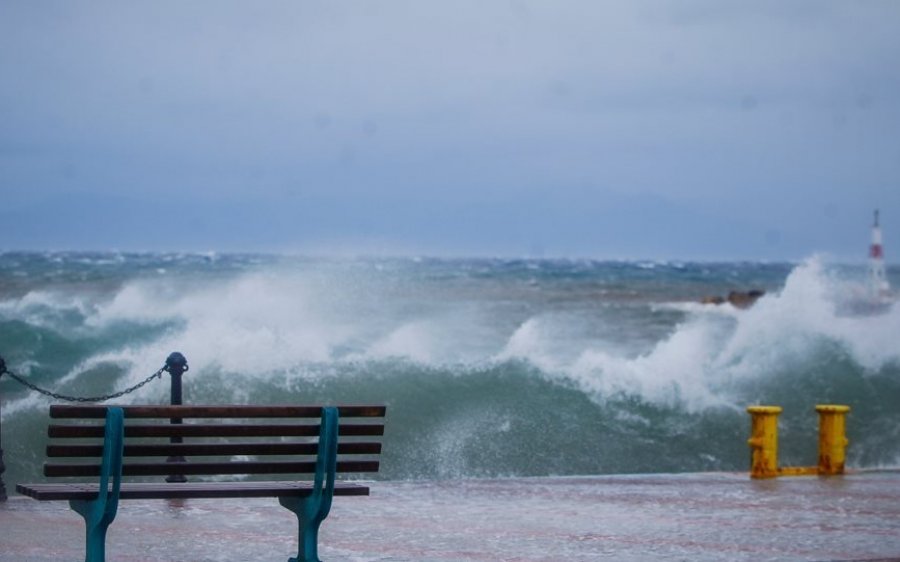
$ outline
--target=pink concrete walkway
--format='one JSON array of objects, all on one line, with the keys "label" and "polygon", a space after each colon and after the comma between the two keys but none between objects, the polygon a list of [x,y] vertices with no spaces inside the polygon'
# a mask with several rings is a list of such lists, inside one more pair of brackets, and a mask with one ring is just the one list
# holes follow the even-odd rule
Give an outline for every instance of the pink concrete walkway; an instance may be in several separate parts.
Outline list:
[{"label": "pink concrete walkway", "polygon": [[[807,477],[752,482],[745,474],[696,474],[373,483],[371,498],[337,498],[322,530],[320,553],[328,562],[545,561],[745,560],[760,561],[900,560],[900,472],[870,472],[830,478]],[[283,561],[296,553],[296,525],[292,515],[273,500],[233,501],[193,500],[185,502],[123,501],[108,540],[108,561]],[[0,562],[79,560],[83,558],[82,522],[63,502],[43,503],[15,496],[0,506]]]}]

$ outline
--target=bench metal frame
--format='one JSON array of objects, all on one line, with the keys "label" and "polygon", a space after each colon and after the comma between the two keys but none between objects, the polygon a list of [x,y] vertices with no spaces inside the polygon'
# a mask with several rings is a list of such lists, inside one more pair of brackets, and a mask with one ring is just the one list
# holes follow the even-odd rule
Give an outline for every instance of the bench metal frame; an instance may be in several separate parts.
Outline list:
[{"label": "bench metal frame", "polygon": [[[385,406],[347,406],[337,407],[303,406],[51,406],[51,417],[75,419],[80,423],[48,426],[50,438],[103,438],[102,444],[48,444],[47,457],[99,457],[99,464],[45,463],[44,474],[49,477],[99,476],[98,481],[87,483],[42,483],[17,485],[17,492],[39,500],[68,500],[72,508],[85,519],[85,562],[104,562],[107,529],[116,517],[119,499],[151,499],[277,497],[282,506],[292,511],[298,518],[298,555],[288,562],[318,562],[318,530],[330,511],[333,495],[369,495],[368,487],[356,483],[336,482],[337,472],[376,472],[381,442],[354,442],[338,444],[338,436],[383,436],[383,423],[339,424],[342,412],[350,417],[373,418],[385,416]],[[303,473],[313,475],[312,480],[203,482],[168,483],[156,482],[121,482],[125,475],[206,474],[272,474],[277,473]],[[184,418],[308,418],[320,413],[319,424],[254,424],[250,423],[180,424]],[[147,462],[147,458],[173,456],[264,455],[270,460]],[[128,439],[176,437],[215,438],[219,441],[197,443],[133,444]],[[161,418],[174,424],[126,425],[125,418]],[[221,438],[235,436],[246,438],[279,437],[279,442],[222,442]],[[338,454],[369,456],[368,460],[342,460]],[[82,424],[83,419],[105,418],[103,426]],[[315,461],[298,460],[297,456],[314,455]],[[299,436],[305,441],[286,442],[287,438]],[[141,462],[125,463],[124,458],[140,458]]]}]

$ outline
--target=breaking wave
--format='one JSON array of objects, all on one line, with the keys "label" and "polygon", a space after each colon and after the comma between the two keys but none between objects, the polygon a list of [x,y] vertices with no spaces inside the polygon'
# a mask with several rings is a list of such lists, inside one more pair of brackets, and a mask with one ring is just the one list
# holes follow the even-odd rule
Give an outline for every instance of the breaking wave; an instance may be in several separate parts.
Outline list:
[{"label": "breaking wave", "polygon": [[[781,450],[784,464],[814,464],[817,402],[850,404],[850,466],[893,466],[900,460],[900,348],[892,338],[900,331],[900,311],[896,306],[880,316],[842,317],[836,299],[851,283],[817,257],[791,268],[760,264],[633,264],[621,263],[400,260],[339,262],[258,259],[236,264],[219,258],[179,271],[177,259],[143,256],[140,269],[128,258],[80,268],[118,267],[106,284],[54,281],[0,294],[0,352],[14,371],[66,395],[98,395],[130,387],[158,369],[170,351],[183,351],[192,367],[185,377],[185,400],[193,403],[385,402],[390,408],[382,478],[448,478],[482,476],[746,470],[747,405],[761,403],[783,405]],[[2,415],[8,482],[37,473],[48,400],[4,379]],[[763,282],[767,293],[750,309],[694,304],[701,290],[730,287],[733,282]],[[153,383],[117,402],[162,403],[168,401],[168,384]]]}]

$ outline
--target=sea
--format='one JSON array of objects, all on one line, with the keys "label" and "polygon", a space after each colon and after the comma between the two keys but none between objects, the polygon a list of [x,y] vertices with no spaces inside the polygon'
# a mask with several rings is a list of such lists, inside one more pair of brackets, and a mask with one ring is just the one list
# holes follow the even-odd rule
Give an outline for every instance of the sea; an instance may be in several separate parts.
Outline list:
[{"label": "sea", "polygon": [[[159,370],[171,352],[183,353],[190,368],[183,378],[185,404],[385,403],[388,411],[380,480],[427,480],[749,470],[749,405],[781,405],[779,455],[781,465],[815,466],[817,451],[817,404],[849,405],[847,465],[852,468],[892,468],[900,463],[900,304],[877,315],[857,316],[842,314],[841,300],[860,291],[866,280],[865,264],[839,264],[817,255],[796,263],[753,262],[611,261],[577,259],[338,258],[259,254],[107,253],[0,253],[0,353],[9,371],[38,387],[65,397],[96,397],[129,389]],[[0,427],[7,489],[40,476],[49,404],[58,402],[5,375],[0,378]],[[167,374],[110,403],[165,404],[171,399]],[[703,298],[754,289],[766,293],[750,308],[699,303]],[[892,286],[900,287],[900,268],[889,267]]]}]

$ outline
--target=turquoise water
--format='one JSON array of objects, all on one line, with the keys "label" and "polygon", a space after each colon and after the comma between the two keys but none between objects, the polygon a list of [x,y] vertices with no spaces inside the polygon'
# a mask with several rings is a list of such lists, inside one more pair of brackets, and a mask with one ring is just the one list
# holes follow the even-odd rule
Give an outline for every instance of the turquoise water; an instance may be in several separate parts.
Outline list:
[{"label": "turquoise water", "polygon": [[[850,404],[848,464],[863,467],[897,466],[900,455],[900,308],[870,317],[841,317],[839,300],[857,290],[865,269],[831,265],[815,257],[800,264],[770,263],[607,262],[579,260],[328,259],[264,255],[0,253],[0,354],[13,372],[42,387],[73,396],[99,396],[132,386],[157,370],[171,351],[183,352],[191,366],[183,381],[186,403],[383,402],[389,404],[382,479],[399,479],[747,470],[748,404],[781,404],[781,463],[815,465],[817,420],[813,408],[816,403]],[[40,474],[48,400],[4,376],[0,384],[6,487]],[[767,294],[749,310],[696,304],[701,297],[755,288]],[[115,401],[121,403],[167,403],[170,384],[163,378]],[[900,286],[897,269],[889,270],[893,286]]]}]

